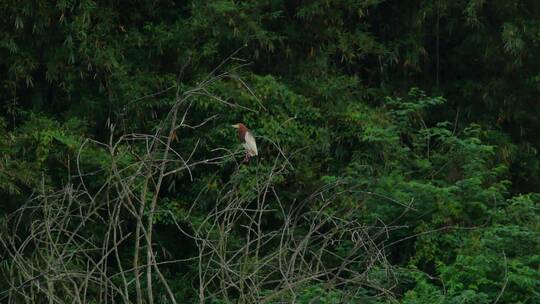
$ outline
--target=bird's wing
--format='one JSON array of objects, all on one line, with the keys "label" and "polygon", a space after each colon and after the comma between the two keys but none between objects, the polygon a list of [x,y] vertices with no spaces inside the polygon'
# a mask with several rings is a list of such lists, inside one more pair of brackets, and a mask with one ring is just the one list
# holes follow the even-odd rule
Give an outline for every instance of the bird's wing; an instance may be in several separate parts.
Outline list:
[{"label": "bird's wing", "polygon": [[258,152],[256,143],[255,139],[251,133],[249,131],[245,133],[245,138],[244,136],[245,143],[244,145],[250,156],[254,156],[258,155]]}]

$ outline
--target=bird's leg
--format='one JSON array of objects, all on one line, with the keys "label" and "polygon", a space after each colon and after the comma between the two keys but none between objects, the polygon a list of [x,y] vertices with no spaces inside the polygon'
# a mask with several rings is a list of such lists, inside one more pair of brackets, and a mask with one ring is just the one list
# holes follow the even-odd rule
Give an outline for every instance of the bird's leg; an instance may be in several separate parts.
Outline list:
[{"label": "bird's leg", "polygon": [[250,157],[249,153],[246,152],[245,159],[244,157],[243,163],[248,163],[250,161]]}]

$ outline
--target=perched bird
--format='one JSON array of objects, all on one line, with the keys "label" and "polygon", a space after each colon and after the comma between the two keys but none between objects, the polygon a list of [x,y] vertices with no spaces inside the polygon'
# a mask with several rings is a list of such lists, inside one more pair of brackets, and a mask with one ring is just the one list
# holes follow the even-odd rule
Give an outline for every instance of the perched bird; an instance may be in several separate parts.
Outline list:
[{"label": "perched bird", "polygon": [[238,123],[234,125],[231,126],[238,129],[238,136],[243,145],[246,150],[246,155],[244,161],[244,162],[248,162],[250,158],[250,157],[257,156],[258,152],[256,142],[254,137],[250,130],[243,124],[242,123]]}]

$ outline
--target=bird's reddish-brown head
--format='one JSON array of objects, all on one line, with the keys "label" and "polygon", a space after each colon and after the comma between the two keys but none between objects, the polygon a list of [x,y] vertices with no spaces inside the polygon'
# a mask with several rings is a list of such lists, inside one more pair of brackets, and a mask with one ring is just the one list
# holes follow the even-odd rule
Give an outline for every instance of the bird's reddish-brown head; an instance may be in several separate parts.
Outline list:
[{"label": "bird's reddish-brown head", "polygon": [[243,142],[245,141],[245,137],[246,133],[250,130],[242,123],[238,123],[236,124],[231,126],[238,129],[238,135],[239,139]]}]

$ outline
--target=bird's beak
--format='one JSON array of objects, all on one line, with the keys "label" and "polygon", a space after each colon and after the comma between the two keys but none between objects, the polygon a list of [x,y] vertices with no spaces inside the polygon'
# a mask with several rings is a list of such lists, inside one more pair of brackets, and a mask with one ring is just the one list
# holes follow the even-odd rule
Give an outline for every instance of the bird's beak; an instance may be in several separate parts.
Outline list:
[{"label": "bird's beak", "polygon": [[232,125],[233,128],[239,128],[238,124],[233,124],[235,125]]}]

